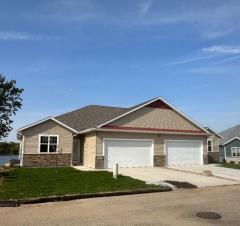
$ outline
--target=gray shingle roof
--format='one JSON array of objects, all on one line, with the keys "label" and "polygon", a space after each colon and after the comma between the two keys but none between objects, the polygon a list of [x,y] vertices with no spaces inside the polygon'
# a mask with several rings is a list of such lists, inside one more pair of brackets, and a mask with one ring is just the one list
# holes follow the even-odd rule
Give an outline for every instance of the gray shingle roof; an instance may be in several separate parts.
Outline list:
[{"label": "gray shingle roof", "polygon": [[235,126],[221,132],[219,133],[225,138],[221,139],[221,142],[222,144],[227,142],[231,139],[235,137],[239,137],[240,139],[240,124],[236,126]]},{"label": "gray shingle roof", "polygon": [[[158,97],[136,105],[129,108],[115,107],[95,105],[89,105],[85,107],[66,113],[55,117],[50,117],[21,128],[17,131],[21,131],[50,119],[59,123],[68,128],[74,132],[81,132],[89,129],[93,129],[110,121],[114,119],[140,107],[154,102],[155,100],[159,100],[169,105],[167,102],[160,97]],[[186,116],[184,116],[181,112],[178,114],[182,115],[199,128],[203,128],[194,122]]]},{"label": "gray shingle roof", "polygon": [[107,106],[93,105],[89,105],[85,107],[76,110],[60,115],[54,118],[56,119],[68,126],[78,131],[79,132],[87,129],[94,128],[104,123],[132,110],[149,102],[157,98],[152,99],[144,102],[133,106],[129,108],[113,107]]},{"label": "gray shingle roof", "polygon": [[101,124],[106,122],[130,110],[128,108],[112,107],[106,106],[92,105],[88,105],[88,106],[60,115],[54,118],[56,119],[70,127],[78,131],[86,130],[87,129],[94,128]]}]

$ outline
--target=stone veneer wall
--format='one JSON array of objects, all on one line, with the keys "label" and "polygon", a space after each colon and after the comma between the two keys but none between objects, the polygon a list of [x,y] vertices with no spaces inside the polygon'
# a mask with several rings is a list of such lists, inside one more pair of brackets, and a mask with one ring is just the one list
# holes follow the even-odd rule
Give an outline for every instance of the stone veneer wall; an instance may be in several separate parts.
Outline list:
[{"label": "stone veneer wall", "polygon": [[166,156],[164,155],[154,155],[154,167],[164,167],[165,165]]},{"label": "stone veneer wall", "polygon": [[220,161],[219,157],[220,159],[219,153],[220,152],[208,152],[208,163],[219,163],[219,159]]},{"label": "stone veneer wall", "polygon": [[[24,154],[23,157],[23,166],[26,167],[33,167],[50,166],[56,166],[56,155],[54,154]],[[72,156],[71,154],[67,154],[63,153],[65,154],[57,154],[57,166],[71,166],[71,162]]]},{"label": "stone veneer wall", "polygon": [[98,169],[103,169],[104,167],[104,156],[96,156],[95,163],[95,168]]},{"label": "stone veneer wall", "polygon": [[208,164],[208,155],[203,155],[203,164]]}]

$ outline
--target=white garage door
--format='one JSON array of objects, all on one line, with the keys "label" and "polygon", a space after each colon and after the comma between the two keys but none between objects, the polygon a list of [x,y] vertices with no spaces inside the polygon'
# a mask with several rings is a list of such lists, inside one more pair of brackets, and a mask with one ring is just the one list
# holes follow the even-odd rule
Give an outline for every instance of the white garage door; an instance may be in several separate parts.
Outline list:
[{"label": "white garage door", "polygon": [[203,146],[201,141],[165,141],[166,149],[167,165],[186,165],[203,164]]},{"label": "white garage door", "polygon": [[113,168],[113,167],[117,162],[119,165],[119,167],[138,167],[153,166],[153,141],[149,140],[104,140],[105,153],[104,154],[105,164],[105,168]]}]

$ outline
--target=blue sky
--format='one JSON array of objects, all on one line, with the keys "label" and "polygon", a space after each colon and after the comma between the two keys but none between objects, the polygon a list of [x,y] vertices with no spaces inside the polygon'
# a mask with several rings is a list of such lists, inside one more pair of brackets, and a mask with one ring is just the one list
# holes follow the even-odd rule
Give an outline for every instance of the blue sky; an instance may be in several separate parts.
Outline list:
[{"label": "blue sky", "polygon": [[128,1],[106,0],[59,0],[37,1],[23,0],[19,1],[0,0],[0,72],[6,75],[8,79],[16,79],[18,86],[25,89],[23,97],[23,106],[14,119],[14,131],[9,135],[8,140],[15,140],[16,129],[27,124],[50,115],[54,116],[89,104],[95,104],[119,106],[127,107],[157,96],[162,96],[201,124],[212,127],[219,131],[239,123],[240,119],[240,24],[240,1],[213,0],[209,1],[145,0]]}]

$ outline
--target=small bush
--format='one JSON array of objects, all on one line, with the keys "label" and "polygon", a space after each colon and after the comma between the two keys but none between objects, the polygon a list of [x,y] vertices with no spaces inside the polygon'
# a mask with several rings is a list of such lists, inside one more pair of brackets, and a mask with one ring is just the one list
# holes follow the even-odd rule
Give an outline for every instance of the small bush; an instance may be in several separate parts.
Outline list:
[{"label": "small bush", "polygon": [[223,159],[222,163],[224,164],[228,164],[227,163],[226,159]]},{"label": "small bush", "polygon": [[235,161],[230,161],[230,164],[235,164]]}]

